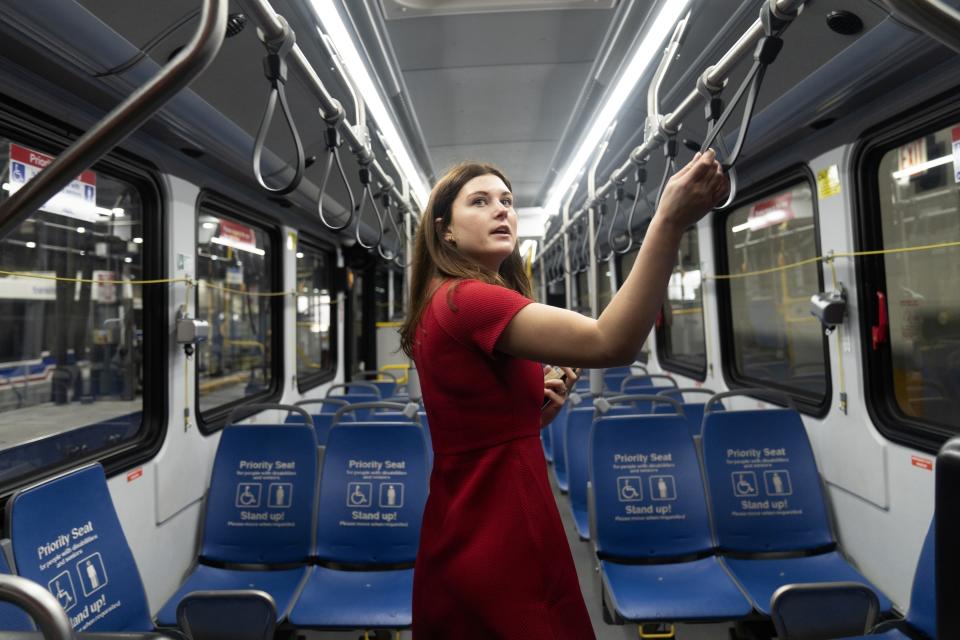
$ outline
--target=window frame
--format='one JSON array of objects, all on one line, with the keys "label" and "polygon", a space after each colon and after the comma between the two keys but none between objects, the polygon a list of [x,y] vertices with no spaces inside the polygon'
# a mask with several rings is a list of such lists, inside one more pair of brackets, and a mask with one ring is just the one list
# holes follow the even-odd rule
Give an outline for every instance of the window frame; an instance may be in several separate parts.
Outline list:
[{"label": "window frame", "polygon": [[328,266],[330,278],[331,308],[330,319],[331,347],[331,356],[332,362],[330,367],[305,376],[297,375],[297,390],[302,394],[333,379],[336,375],[338,359],[338,335],[339,328],[337,320],[338,288],[338,282],[336,260],[336,246],[301,232],[299,232],[298,250],[304,249],[318,253],[326,253],[329,259]]},{"label": "window frame", "polygon": [[[888,291],[884,255],[855,257],[857,303],[862,312],[858,314],[861,340],[861,362],[865,370],[864,389],[867,412],[873,424],[884,438],[909,447],[935,454],[946,440],[959,434],[937,423],[905,414],[897,403],[893,386],[891,342],[889,338],[876,352],[872,347],[872,327],[879,321],[875,291]],[[955,96],[941,96],[906,113],[901,113],[865,133],[857,143],[852,156],[855,208],[853,217],[855,252],[883,249],[881,224],[870,224],[869,218],[880,216],[878,168],[884,154],[904,143],[960,122],[960,110],[956,106]]]},{"label": "window frame", "polygon": [[[673,359],[672,355],[673,351],[670,344],[666,322],[658,322],[655,328],[655,346],[659,365],[665,370],[702,382],[706,381],[708,355],[707,350],[705,314],[703,310],[704,301],[703,294],[703,280],[701,280],[701,313],[704,348],[704,356],[702,362],[702,367],[697,367],[690,364]],[[698,227],[694,225],[684,231],[684,234],[697,230],[697,240],[699,244],[700,234]],[[665,318],[664,308],[669,302],[665,291],[664,301],[661,311]]]},{"label": "window frame", "polygon": [[[833,395],[832,372],[829,343],[826,336],[822,335],[822,348],[825,370],[825,392],[823,398],[819,400],[792,387],[767,380],[745,376],[736,370],[730,283],[729,279],[716,279],[715,284],[721,352],[721,368],[724,382],[730,389],[755,388],[766,388],[786,394],[801,413],[817,418],[822,418],[830,411]],[[805,183],[811,189],[816,255],[822,255],[819,215],[818,193],[815,178],[809,167],[804,164],[793,166],[756,183],[743,192],[739,193],[736,201],[722,213],[714,216],[713,226],[716,261],[715,272],[729,274],[729,256],[726,244],[726,224],[730,215],[740,207],[760,200],[788,188]],[[824,291],[824,274],[822,265],[817,264],[817,277],[819,291]],[[785,405],[765,397],[759,399],[781,406]]]},{"label": "window frame", "polygon": [[[142,318],[143,344],[143,389],[140,427],[136,436],[120,444],[77,457],[18,476],[14,482],[0,485],[0,498],[8,498],[16,489],[95,461],[100,462],[108,478],[152,460],[162,447],[167,432],[169,388],[169,331],[167,314],[144,314]],[[92,165],[91,169],[127,183],[138,190],[143,208],[142,237],[152,239],[142,246],[142,279],[161,279],[169,276],[165,259],[169,240],[165,228],[168,200],[159,178],[157,166],[117,147]],[[84,132],[19,103],[0,96],[0,136],[54,156],[60,155]],[[142,291],[144,308],[169,308],[168,286],[143,286]],[[65,431],[48,437],[52,439],[71,432]]]},{"label": "window frame", "polygon": [[[197,373],[198,359],[194,358],[194,408],[199,430],[204,435],[210,435],[222,429],[230,413],[238,407],[249,404],[278,402],[283,393],[284,364],[283,342],[285,331],[283,317],[283,296],[270,296],[269,300],[271,307],[271,319],[272,327],[271,348],[274,355],[271,365],[272,380],[268,389],[258,394],[247,396],[207,410],[201,410],[199,377]],[[258,229],[269,237],[273,247],[270,265],[274,273],[271,291],[283,291],[283,247],[279,226],[271,220],[258,219],[257,214],[249,207],[216,192],[206,189],[201,191],[194,210],[195,235],[199,226],[200,215],[205,209],[216,215],[221,215]],[[239,410],[235,419],[239,421],[257,413],[259,409]],[[194,244],[194,264],[199,265],[199,247],[196,234]],[[194,309],[199,309],[199,287],[195,288],[193,301]]]}]

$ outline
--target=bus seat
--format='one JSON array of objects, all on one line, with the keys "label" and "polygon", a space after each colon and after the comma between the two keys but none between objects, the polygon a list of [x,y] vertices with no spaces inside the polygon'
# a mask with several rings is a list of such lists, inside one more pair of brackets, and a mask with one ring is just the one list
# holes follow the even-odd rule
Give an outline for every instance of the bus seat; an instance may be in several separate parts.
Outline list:
[{"label": "bus seat", "polygon": [[[36,629],[35,628],[29,615],[16,605],[3,601],[0,605],[0,630],[5,632],[16,631],[30,631]],[[11,552],[9,539],[0,541],[0,574],[11,575],[15,573],[11,570],[11,563],[7,553]]]},{"label": "bus seat", "polygon": [[541,429],[540,435],[545,458],[548,463],[553,463],[553,456],[552,433],[551,429],[549,427]]},{"label": "bus seat", "polygon": [[[311,424],[231,424],[223,429],[214,462],[205,508],[203,536],[197,565],[183,584],[157,614],[158,625],[172,627],[177,624],[177,607],[183,598],[193,591],[252,589],[267,592],[276,603],[278,619],[284,619],[306,574],[310,556],[317,490],[318,458],[316,435]],[[276,467],[282,461],[284,469]]]},{"label": "bus seat", "polygon": [[565,443],[566,437],[567,421],[570,409],[570,403],[566,401],[548,427],[550,430],[554,457],[552,469],[555,482],[562,493],[567,493],[569,489],[569,482],[567,473]]},{"label": "bus seat", "polygon": [[[860,582],[877,592],[881,612],[889,612],[892,603],[836,552],[836,543],[830,526],[816,462],[800,416],[793,408],[738,411],[707,411],[703,424],[702,447],[715,528],[721,553],[730,556],[723,560],[749,595],[757,611],[768,616],[772,594],[783,585],[816,582]],[[778,553],[778,558],[762,558],[758,556]]]},{"label": "bus seat", "polygon": [[[683,412],[686,417],[690,433],[697,444],[701,436],[703,418],[708,399],[716,394],[710,389],[701,387],[699,388],[679,388],[663,390],[658,394],[674,398],[683,403]],[[719,401],[711,403],[711,411],[723,411],[726,407]],[[668,405],[656,406],[654,412],[670,412],[673,410]],[[693,395],[706,395],[704,402],[691,401],[689,397]]]},{"label": "bus seat", "polygon": [[[377,402],[382,400],[380,388],[371,382],[363,381],[354,381],[349,383],[335,384],[327,388],[326,398],[344,400],[351,404],[366,402]],[[360,411],[355,414],[357,420],[364,420],[367,416],[368,411]]]},{"label": "bus seat", "polygon": [[929,528],[922,547],[915,572],[912,586],[909,609],[904,620],[882,622],[870,635],[850,637],[850,640],[909,640],[921,635],[932,639],[937,638],[936,630],[935,557],[935,518]]},{"label": "bus seat", "polygon": [[599,561],[605,610],[614,621],[671,622],[729,620],[749,616],[752,607],[716,557],[698,459],[682,415],[651,414],[627,416],[601,416],[594,422],[589,456],[595,547]]},{"label": "bus seat", "polygon": [[17,491],[8,505],[7,529],[10,533],[15,566],[19,575],[46,587],[57,599],[66,611],[75,630],[79,632],[154,631],[142,581],[113,504],[102,465],[93,463]]},{"label": "bus seat", "polygon": [[[333,420],[333,416],[338,408],[349,405],[349,401],[337,398],[324,398],[297,402],[296,406],[305,407],[320,404],[320,411],[316,413],[310,413],[317,436],[318,446],[325,446],[328,432]],[[284,422],[296,424],[305,422],[305,417],[297,412],[290,412]],[[353,414],[345,414],[340,420],[354,421]]]},{"label": "bus seat", "polygon": [[410,423],[366,423],[335,425],[330,431],[322,473],[318,515],[316,552],[319,566],[314,567],[289,617],[294,627],[314,629],[405,628],[412,624],[412,603],[413,563],[416,556],[422,516],[427,493],[426,448],[420,426]]},{"label": "bus seat", "polygon": [[587,499],[588,467],[588,456],[590,436],[595,412],[593,406],[577,406],[570,409],[568,414],[565,449],[567,456],[567,470],[569,489],[570,506],[578,535],[583,540],[590,540]]},{"label": "bus seat", "polygon": [[875,626],[879,607],[877,596],[872,589],[858,582],[838,583],[791,584],[780,587],[773,595],[770,605],[771,618],[775,628],[777,640],[805,640],[847,638],[868,632]]},{"label": "bus seat", "polygon": [[628,367],[613,367],[603,370],[603,380],[605,388],[612,392],[619,390],[623,379],[633,374],[631,367],[627,366]]},{"label": "bus seat", "polygon": [[189,638],[196,640],[273,640],[277,624],[277,614],[276,605],[270,595],[262,591],[248,590],[212,591],[198,591],[189,594],[180,601],[177,610],[178,625]]}]

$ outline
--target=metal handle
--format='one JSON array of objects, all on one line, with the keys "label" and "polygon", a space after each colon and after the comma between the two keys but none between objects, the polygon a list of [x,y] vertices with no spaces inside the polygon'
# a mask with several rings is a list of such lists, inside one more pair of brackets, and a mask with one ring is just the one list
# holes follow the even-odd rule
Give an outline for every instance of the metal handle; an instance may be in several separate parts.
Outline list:
[{"label": "metal handle", "polygon": [[607,398],[603,398],[603,402],[596,401],[594,405],[601,414],[606,414],[609,410],[609,405],[616,404],[624,404],[636,401],[649,401],[654,403],[671,404],[674,408],[678,415],[685,416],[683,406],[680,402],[673,398],[651,394],[630,394]]},{"label": "metal handle", "polygon": [[327,388],[327,397],[331,397],[330,394],[332,390],[345,389],[349,392],[350,387],[368,388],[379,398],[381,395],[380,388],[370,382],[356,381],[345,383],[338,383]]},{"label": "metal handle", "polygon": [[188,45],[169,62],[147,83],[135,91],[65,150],[47,167],[15,193],[0,206],[0,241],[12,232],[26,217],[39,208],[83,171],[92,165],[141,126],[181,90],[191,83],[212,61],[218,52],[225,36],[228,6],[228,0],[203,0],[199,25]]},{"label": "metal handle", "polygon": [[705,404],[704,409],[705,414],[712,413],[712,404],[726,398],[740,396],[755,396],[765,400],[784,405],[791,410],[797,410],[792,400],[786,393],[772,389],[762,388],[742,388],[719,393],[710,398]]},{"label": "metal handle", "polygon": [[350,404],[349,401],[335,398],[323,398],[319,399],[302,400],[296,403],[296,405],[301,407],[313,404],[328,404],[332,405],[335,404],[343,406]]},{"label": "metal handle", "polygon": [[0,600],[14,604],[25,611],[38,626],[45,640],[75,640],[75,636],[67,614],[53,595],[37,583],[22,577],[0,573]]},{"label": "metal handle", "polygon": [[631,382],[636,380],[645,379],[653,380],[655,378],[669,380],[673,386],[676,386],[676,381],[671,376],[664,374],[636,374],[625,377],[621,383],[620,390],[621,392],[625,392],[627,385]]},{"label": "metal handle", "polygon": [[280,410],[299,413],[303,416],[306,424],[313,426],[312,416],[301,406],[275,403],[253,403],[240,405],[234,408],[228,415],[225,425],[231,425],[236,414],[251,409],[258,411],[269,410]]},{"label": "metal handle", "polygon": [[674,395],[679,395],[682,399],[684,394],[692,394],[696,393],[705,394],[712,396],[716,395],[716,392],[710,389],[693,387],[695,388],[680,388],[670,389],[659,392],[659,395],[670,397]]},{"label": "metal handle", "polygon": [[[361,409],[390,409],[403,412],[406,408],[408,404],[397,402],[393,402],[382,401],[378,402],[366,402],[352,403],[346,406],[340,408],[335,412],[330,426],[337,424],[343,414]],[[419,415],[412,419],[419,424]]]}]

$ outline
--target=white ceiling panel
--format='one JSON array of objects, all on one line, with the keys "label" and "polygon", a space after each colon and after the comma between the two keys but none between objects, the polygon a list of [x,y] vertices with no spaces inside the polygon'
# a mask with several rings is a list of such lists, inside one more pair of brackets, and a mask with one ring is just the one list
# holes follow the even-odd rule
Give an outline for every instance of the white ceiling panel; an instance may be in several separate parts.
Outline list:
[{"label": "white ceiling panel", "polygon": [[490,14],[409,20],[388,23],[389,34],[400,66],[404,71],[422,69],[543,63],[592,62],[611,17],[611,11],[558,11],[508,14]]},{"label": "white ceiling panel", "polygon": [[569,116],[569,110],[577,96],[589,64],[552,64],[524,65],[505,67],[479,67],[410,72],[404,75],[429,146],[444,146],[453,144],[531,141],[544,141],[558,138]]}]

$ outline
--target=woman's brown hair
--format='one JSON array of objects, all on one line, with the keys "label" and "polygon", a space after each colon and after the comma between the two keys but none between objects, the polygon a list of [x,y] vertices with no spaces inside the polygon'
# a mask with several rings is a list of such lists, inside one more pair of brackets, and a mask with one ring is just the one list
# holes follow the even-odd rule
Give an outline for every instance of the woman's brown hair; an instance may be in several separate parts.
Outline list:
[{"label": "woman's brown hair", "polygon": [[[401,347],[407,356],[412,357],[416,329],[433,292],[432,284],[436,278],[457,280],[474,279],[514,290],[531,299],[531,288],[518,247],[500,265],[499,272],[495,273],[472,260],[458,250],[455,244],[443,239],[443,232],[451,223],[453,203],[463,186],[473,178],[484,175],[496,175],[512,190],[511,183],[499,169],[489,163],[463,162],[450,169],[434,187],[420,221],[414,242],[409,303],[405,320],[401,330]],[[434,223],[439,217],[441,225]]]}]

